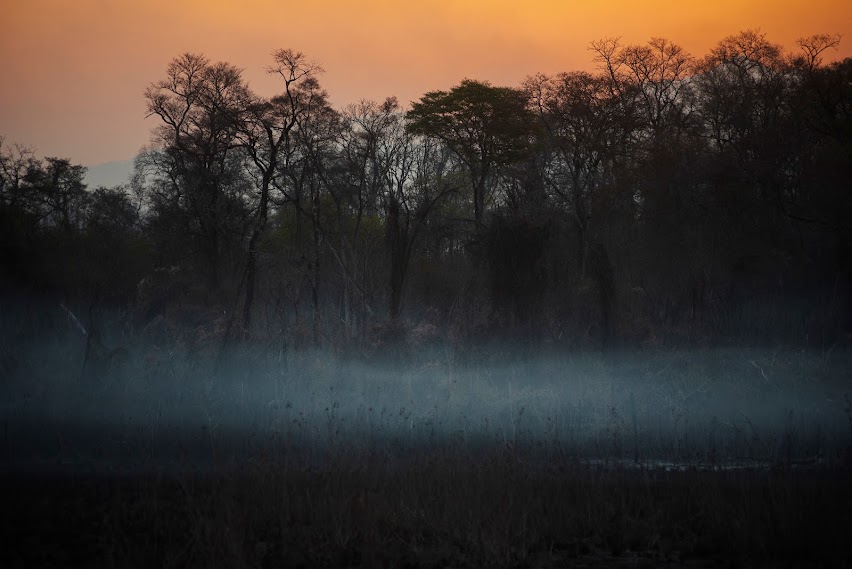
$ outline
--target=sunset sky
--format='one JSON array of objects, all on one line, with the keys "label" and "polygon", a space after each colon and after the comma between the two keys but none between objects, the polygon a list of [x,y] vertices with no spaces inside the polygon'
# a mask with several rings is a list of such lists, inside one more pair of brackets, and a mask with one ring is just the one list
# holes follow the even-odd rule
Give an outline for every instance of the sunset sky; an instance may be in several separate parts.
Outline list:
[{"label": "sunset sky", "polygon": [[625,42],[638,43],[660,35],[684,46],[692,55],[702,56],[723,37],[748,28],[760,28],[770,40],[793,50],[795,38],[820,33],[844,33],[839,51],[828,54],[830,59],[852,56],[852,3],[847,0],[719,0],[703,2],[661,0],[575,1],[565,0],[305,0],[301,2],[277,0],[1,0],[4,25],[0,40],[0,133],[8,141],[32,145],[40,156],[60,156],[85,165],[131,159],[148,140],[155,119],[145,119],[144,91],[147,85],[163,77],[167,63],[176,55],[189,51],[238,65],[253,88],[261,94],[273,94],[278,85],[262,71],[277,47],[302,50],[326,69],[322,81],[337,108],[362,98],[379,99],[395,94],[405,105],[429,90],[449,88],[465,77],[488,80],[495,84],[516,86],[530,73],[592,69],[589,41],[620,35]]}]

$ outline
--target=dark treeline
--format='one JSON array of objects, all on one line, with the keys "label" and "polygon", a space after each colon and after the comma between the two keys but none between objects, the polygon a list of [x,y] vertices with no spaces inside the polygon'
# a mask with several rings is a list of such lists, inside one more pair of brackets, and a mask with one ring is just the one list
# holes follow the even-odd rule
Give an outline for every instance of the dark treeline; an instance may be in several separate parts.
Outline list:
[{"label": "dark treeline", "polygon": [[787,53],[755,31],[728,37],[700,59],[664,38],[633,46],[606,39],[590,46],[598,71],[531,76],[515,89],[467,79],[448,91],[429,92],[407,110],[394,98],[333,109],[321,84],[322,69],[298,51],[275,51],[268,72],[278,77],[279,93],[267,98],[252,92],[235,66],[188,53],[175,58],[143,95],[154,127],[150,144],[137,156],[133,177],[125,187],[87,189],[84,168],[58,158],[41,159],[25,146],[0,146],[0,277],[6,298],[50,301],[36,324],[75,317],[93,344],[113,345],[144,333],[219,348],[231,343],[258,342],[282,347],[323,346],[362,354],[442,340],[459,352],[499,340],[517,345],[614,346],[709,344],[736,342],[791,344],[827,348],[843,341],[852,327],[852,59],[826,64],[823,57],[838,45],[839,36],[816,36],[801,40],[795,53]]}]

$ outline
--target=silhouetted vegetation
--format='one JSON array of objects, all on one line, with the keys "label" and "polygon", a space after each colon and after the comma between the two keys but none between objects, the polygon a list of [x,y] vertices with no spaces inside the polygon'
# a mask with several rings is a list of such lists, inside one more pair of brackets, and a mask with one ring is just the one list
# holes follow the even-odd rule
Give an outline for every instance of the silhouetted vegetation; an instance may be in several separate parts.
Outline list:
[{"label": "silhouetted vegetation", "polygon": [[78,477],[1,481],[15,492],[6,505],[22,513],[13,526],[3,527],[5,535],[38,535],[41,539],[17,541],[7,558],[8,567],[88,566],[92,564],[123,567],[179,566],[318,567],[623,567],[841,567],[849,561],[845,546],[852,496],[845,472],[642,472],[554,463],[550,469],[532,469],[499,452],[487,457],[449,456],[424,457],[399,471],[368,457],[341,462],[328,471],[295,471],[286,461],[247,465],[237,472],[195,479],[170,477]]},{"label": "silhouetted vegetation", "polygon": [[84,167],[0,139],[0,368],[5,443],[2,483],[17,494],[2,521],[4,533],[28,532],[0,564],[24,566],[90,563],[114,566],[596,566],[621,560],[624,566],[725,562],[750,566],[770,561],[836,566],[850,563],[841,533],[849,524],[852,411],[848,396],[852,303],[852,60],[825,63],[839,36],[806,37],[791,54],[753,30],[726,38],[701,58],[662,38],[631,46],[607,38],[589,46],[598,71],[535,75],[513,88],[467,79],[447,91],[429,91],[407,109],[395,97],[335,108],[320,81],[323,69],[301,52],[277,50],[269,68],[280,90],[269,98],[251,91],[237,66],[190,53],[177,56],[143,94],[153,133],[126,185],[87,189]]},{"label": "silhouetted vegetation", "polygon": [[591,46],[600,71],[531,76],[517,89],[467,79],[449,91],[429,92],[407,112],[393,98],[334,109],[319,82],[323,70],[299,52],[278,50],[268,71],[280,78],[281,92],[269,98],[252,93],[236,67],[189,53],[175,58],[144,95],[154,125],[152,141],[137,158],[135,176],[123,187],[90,191],[83,183],[84,169],[57,158],[40,159],[25,147],[2,145],[3,287],[61,300],[77,315],[108,308],[132,311],[137,328],[160,316],[180,327],[180,308],[227,316],[227,341],[249,338],[359,352],[386,321],[400,319],[405,330],[427,321],[440,331],[457,330],[462,344],[522,336],[564,347],[761,343],[830,348],[851,330],[850,195],[850,60],[823,64],[823,55],[838,44],[837,36],[816,36],[800,41],[801,51],[789,55],[758,32],[748,31],[722,40],[708,55],[697,59],[672,42],[656,38],[640,46],[605,39]]}]

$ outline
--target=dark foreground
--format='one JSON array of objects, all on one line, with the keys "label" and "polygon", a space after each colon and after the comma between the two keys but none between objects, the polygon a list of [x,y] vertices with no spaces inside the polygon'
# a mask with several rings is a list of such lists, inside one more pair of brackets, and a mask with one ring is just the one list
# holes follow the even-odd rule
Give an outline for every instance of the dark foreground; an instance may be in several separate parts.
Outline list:
[{"label": "dark foreground", "polygon": [[6,543],[0,564],[5,567],[537,567],[852,567],[852,472],[844,468],[795,468],[681,471],[582,465],[566,459],[533,466],[509,448],[477,456],[421,455],[393,465],[382,455],[352,456],[320,469],[302,466],[289,459],[248,462],[227,473],[144,475],[19,474],[3,476],[2,534]]}]

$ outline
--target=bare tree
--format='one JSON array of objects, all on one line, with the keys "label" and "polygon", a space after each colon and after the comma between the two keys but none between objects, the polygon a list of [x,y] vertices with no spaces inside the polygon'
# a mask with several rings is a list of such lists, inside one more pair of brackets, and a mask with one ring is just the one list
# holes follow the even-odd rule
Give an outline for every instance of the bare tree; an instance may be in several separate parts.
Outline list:
[{"label": "bare tree", "polygon": [[37,166],[37,160],[33,149],[19,143],[8,145],[4,137],[0,135],[0,209],[6,207],[15,208],[22,197],[21,192],[27,172]]},{"label": "bare tree", "polygon": [[238,125],[238,135],[251,161],[258,193],[258,201],[254,225],[249,239],[245,275],[245,298],[242,315],[242,326],[245,335],[250,335],[252,312],[257,276],[258,245],[268,220],[271,188],[283,186],[281,180],[288,175],[295,152],[294,130],[303,114],[309,111],[318,88],[316,76],[323,72],[319,65],[308,60],[304,54],[288,49],[280,49],[273,53],[274,64],[267,68],[267,72],[280,77],[283,82],[283,92],[269,99],[254,97],[246,107],[243,120]]},{"label": "bare tree", "polygon": [[322,252],[326,246],[322,202],[332,183],[329,171],[335,162],[340,118],[339,113],[329,106],[327,93],[314,81],[304,83],[303,98],[304,112],[298,115],[295,130],[299,156],[288,172],[289,191],[293,192],[291,198],[297,209],[297,216],[303,216],[310,220],[312,240],[312,255],[309,264],[311,286],[312,326],[313,343],[320,345],[322,333],[322,313],[320,303],[320,284]]},{"label": "bare tree", "polygon": [[584,273],[588,249],[588,234],[593,212],[593,203],[609,169],[618,157],[624,153],[627,140],[632,133],[633,119],[610,90],[606,77],[580,72],[558,74],[552,77],[539,75],[528,78],[524,84],[531,106],[542,124],[545,142],[543,152],[547,154],[545,179],[550,190],[568,209],[575,221],[578,233],[578,261]]},{"label": "bare tree", "polygon": [[230,204],[224,190],[239,175],[235,165],[234,151],[242,145],[237,136],[244,111],[252,98],[238,68],[224,62],[212,63],[203,56],[187,53],[173,59],[167,67],[166,78],[150,85],[145,93],[148,115],[160,118],[162,124],[154,130],[155,144],[165,156],[168,169],[164,174],[171,180],[171,188],[191,221],[192,231],[198,239],[205,263],[208,288],[217,292],[220,285],[220,258],[227,218],[226,212]]}]

